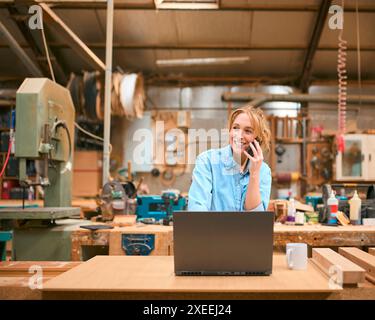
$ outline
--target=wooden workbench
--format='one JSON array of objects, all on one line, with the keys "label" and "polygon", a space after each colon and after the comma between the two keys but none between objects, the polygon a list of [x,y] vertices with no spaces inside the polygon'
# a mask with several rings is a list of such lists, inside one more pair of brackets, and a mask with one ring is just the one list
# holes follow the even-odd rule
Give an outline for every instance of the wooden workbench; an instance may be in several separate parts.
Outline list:
[{"label": "wooden workbench", "polygon": [[[369,247],[375,247],[375,226],[344,226],[332,227],[320,225],[289,226],[287,225],[276,224],[274,228],[274,247],[284,247],[287,243],[294,242],[302,242],[306,243],[311,247],[338,247],[342,246]],[[93,232],[81,229],[79,229],[72,234],[72,260],[81,260],[80,245],[94,245],[109,246],[109,234],[110,230],[104,230]],[[72,205],[81,207],[81,210],[95,210],[96,204],[95,200],[78,199],[74,199]],[[20,200],[1,200],[0,205],[20,205]],[[42,201],[27,201],[26,203],[31,205],[35,204],[42,205]],[[173,242],[171,248],[171,254],[173,254]]]},{"label": "wooden workbench", "polygon": [[313,247],[328,247],[351,246],[375,246],[375,226],[366,226],[360,225],[356,226],[352,225],[332,227],[333,226],[315,225],[293,226],[275,224],[274,229],[274,246],[284,246],[288,243],[293,242],[303,242]]},{"label": "wooden workbench", "polygon": [[[196,299],[205,298],[209,299],[220,298],[230,299],[245,298],[300,298],[354,299],[375,299],[375,286],[368,282],[362,283],[354,287],[345,287],[342,291],[338,288],[327,288],[328,280],[324,274],[310,262],[307,271],[292,271],[286,268],[285,255],[275,255],[273,273],[270,277],[175,277],[173,271],[173,264],[172,257],[153,256],[147,257],[98,257],[84,264],[85,268],[77,268],[82,262],[41,261],[19,262],[0,262],[0,300],[15,299],[31,299],[72,298],[86,299],[95,298],[138,298],[142,299],[188,298]],[[30,288],[29,283],[34,274],[29,268],[35,264],[43,268],[43,276],[42,280],[45,290],[35,289]],[[67,292],[59,292],[55,290],[66,290],[55,286],[68,287]]]},{"label": "wooden workbench", "polygon": [[112,229],[106,229],[94,231],[83,229],[78,229],[72,232],[71,237],[72,244],[71,249],[71,261],[78,261],[82,260],[82,256],[83,246],[109,246],[109,255],[125,255],[121,245],[121,234],[155,234],[155,247],[151,254],[152,255],[173,255],[173,228],[169,226],[153,225],[148,225],[139,223],[132,226],[120,227],[115,227]]},{"label": "wooden workbench", "polygon": [[[290,226],[286,225],[280,225],[276,224],[274,227],[274,246],[282,250],[287,243],[296,242],[302,242],[306,243],[311,247],[342,247],[346,246],[367,247],[375,246],[375,226],[345,226],[331,227],[319,225]],[[99,230],[95,232],[81,229],[77,230],[72,233],[72,260],[77,261],[81,260],[81,245],[97,245],[110,246],[110,233],[122,231],[129,233],[144,233],[153,232],[159,230],[170,230],[171,234],[167,238],[170,254],[173,255],[173,227],[157,226],[138,224],[134,226],[103,230]],[[161,250],[159,255],[169,255]],[[121,241],[117,241],[118,246]]]},{"label": "wooden workbench", "polygon": [[309,261],[307,270],[295,271],[287,268],[285,255],[274,255],[272,276],[203,276],[189,277],[175,276],[173,256],[98,256],[46,282],[42,290],[43,299],[99,299],[134,298],[145,299],[150,298],[154,299],[181,298],[208,298],[212,299],[221,298],[231,299],[246,298],[303,298],[312,299],[326,298],[333,293],[342,291],[342,288],[336,285],[330,286],[327,277]]}]

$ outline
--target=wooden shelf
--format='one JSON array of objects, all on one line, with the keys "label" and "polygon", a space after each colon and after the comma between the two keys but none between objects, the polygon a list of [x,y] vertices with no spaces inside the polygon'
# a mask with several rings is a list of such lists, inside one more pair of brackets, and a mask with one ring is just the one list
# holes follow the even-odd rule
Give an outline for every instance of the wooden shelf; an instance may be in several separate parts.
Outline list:
[{"label": "wooden shelf", "polygon": [[[275,138],[275,143],[288,144],[297,144],[302,143],[305,141],[301,138],[277,138],[276,140]],[[327,140],[318,140],[306,139],[305,142],[308,143],[327,143]]]},{"label": "wooden shelf", "polygon": [[[17,177],[7,177],[5,176],[4,178],[4,176],[0,178],[2,180],[19,180],[19,178]],[[28,178],[36,178],[36,176],[28,176]]]},{"label": "wooden shelf", "polygon": [[298,144],[303,143],[303,139],[297,138],[294,139],[290,138],[278,138],[274,140],[277,142],[275,143],[289,144]]},{"label": "wooden shelf", "polygon": [[348,184],[348,188],[349,187],[350,187],[349,185],[353,186],[351,187],[356,187],[354,186],[363,184],[367,185],[371,185],[375,184],[375,180],[334,180],[330,183],[333,184]]}]

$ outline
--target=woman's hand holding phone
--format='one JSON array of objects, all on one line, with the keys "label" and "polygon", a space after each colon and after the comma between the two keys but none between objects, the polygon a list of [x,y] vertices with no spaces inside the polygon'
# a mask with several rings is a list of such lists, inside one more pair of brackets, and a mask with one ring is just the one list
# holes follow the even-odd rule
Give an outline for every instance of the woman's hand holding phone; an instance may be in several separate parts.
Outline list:
[{"label": "woman's hand holding phone", "polygon": [[245,151],[244,152],[245,154],[249,159],[251,163],[250,168],[250,172],[251,176],[257,176],[260,171],[261,166],[264,158],[263,157],[263,153],[259,143],[256,139],[254,141],[249,144],[249,148]]}]

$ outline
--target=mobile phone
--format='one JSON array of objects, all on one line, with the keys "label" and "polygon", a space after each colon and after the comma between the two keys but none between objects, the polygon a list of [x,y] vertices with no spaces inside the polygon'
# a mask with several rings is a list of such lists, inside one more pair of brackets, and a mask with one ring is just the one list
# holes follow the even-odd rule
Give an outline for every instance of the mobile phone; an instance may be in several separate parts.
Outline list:
[{"label": "mobile phone", "polygon": [[[250,146],[249,144],[249,146],[246,150],[248,154],[252,157],[254,156],[254,154],[252,148]],[[253,144],[254,148],[256,148],[255,144],[252,142],[249,143],[252,144]],[[260,145],[262,143],[260,143],[258,138],[254,139],[257,140]]]},{"label": "mobile phone", "polygon": [[[246,151],[252,158],[254,155],[252,148],[249,146],[246,150]],[[253,144],[254,148],[256,146],[251,142],[250,144]]]}]

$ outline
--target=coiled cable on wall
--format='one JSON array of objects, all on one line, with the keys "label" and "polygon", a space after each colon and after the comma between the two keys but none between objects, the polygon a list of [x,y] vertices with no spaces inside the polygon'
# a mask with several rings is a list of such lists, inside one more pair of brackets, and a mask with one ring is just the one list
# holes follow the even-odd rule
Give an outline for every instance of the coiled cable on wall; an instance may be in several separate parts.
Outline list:
[{"label": "coiled cable on wall", "polygon": [[[346,115],[347,93],[347,71],[346,67],[347,55],[347,41],[343,39],[343,27],[340,31],[338,39],[339,40],[338,47],[338,62],[337,66],[338,80],[338,137],[337,144],[339,152],[344,152],[345,146],[344,139],[344,135],[346,131]],[[344,1],[342,1],[342,8],[344,8]]]},{"label": "coiled cable on wall", "polygon": [[356,0],[356,27],[357,47],[357,68],[358,80],[359,98],[360,98],[359,103],[360,107],[362,104],[362,85],[361,66],[361,54],[360,35],[359,17],[358,0]]}]

